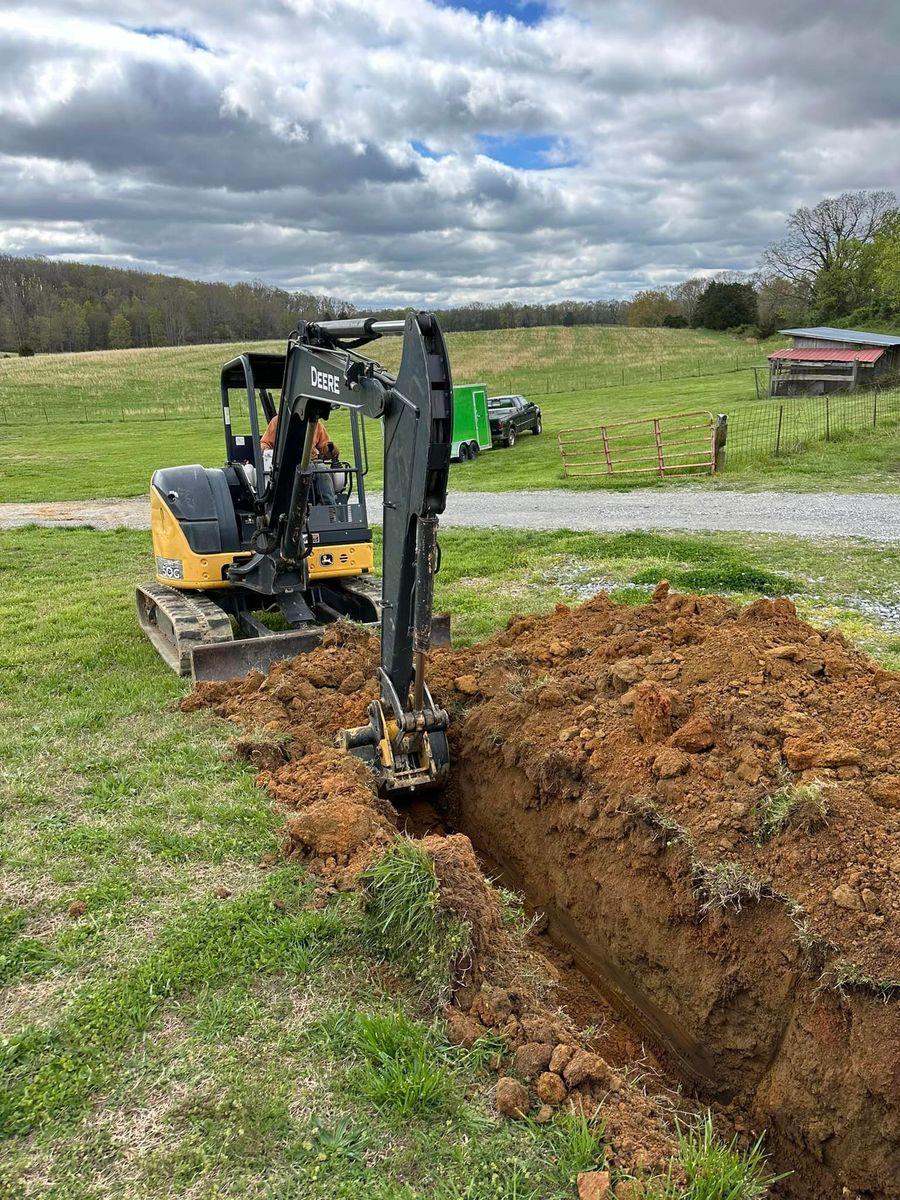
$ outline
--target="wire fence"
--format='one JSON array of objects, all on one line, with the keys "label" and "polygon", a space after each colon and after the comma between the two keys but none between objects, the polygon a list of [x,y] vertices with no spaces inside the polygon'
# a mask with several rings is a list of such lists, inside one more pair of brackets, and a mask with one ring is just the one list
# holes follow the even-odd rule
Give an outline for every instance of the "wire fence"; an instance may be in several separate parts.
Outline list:
[{"label": "wire fence", "polygon": [[849,435],[900,423],[900,389],[875,389],[811,397],[801,397],[759,402],[747,401],[732,409],[727,418],[727,463],[731,464],[764,458],[784,457],[801,452],[814,443],[842,440]]},{"label": "wire fence", "polygon": [[[222,421],[222,410],[217,395],[195,400],[189,396],[160,399],[146,394],[150,389],[145,385],[144,394],[128,400],[110,399],[88,388],[19,384],[15,385],[16,403],[5,402],[0,377],[0,426],[40,423],[51,424],[102,424],[145,421],[210,420]],[[757,354],[750,358],[718,359],[649,364],[623,368],[559,367],[542,373],[525,367],[520,370],[483,372],[481,377],[493,395],[520,392],[531,398],[695,378],[704,378],[748,372],[748,385],[760,390],[759,372],[765,366]]]}]

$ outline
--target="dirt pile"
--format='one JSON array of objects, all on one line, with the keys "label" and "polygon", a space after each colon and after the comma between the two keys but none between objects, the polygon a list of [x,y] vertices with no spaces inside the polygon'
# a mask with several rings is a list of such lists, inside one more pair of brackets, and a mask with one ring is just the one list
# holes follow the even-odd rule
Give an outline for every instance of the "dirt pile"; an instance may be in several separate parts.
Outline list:
[{"label": "dirt pile", "polygon": [[[562,606],[545,618],[513,618],[505,630],[478,646],[432,654],[430,686],[452,716],[453,777],[445,795],[450,817],[549,918],[550,930],[586,970],[601,977],[639,1027],[653,1036],[699,1089],[769,1129],[797,1196],[841,1196],[841,1189],[882,1200],[894,1195],[900,1142],[900,1028],[895,988],[900,972],[898,865],[900,816],[900,678],[871,664],[834,633],[822,634],[799,621],[789,601],[759,601],[742,610],[723,599],[673,595],[661,584],[649,605],[625,608],[602,595],[575,610]],[[397,814],[374,796],[364,768],[326,745],[338,728],[360,723],[374,691],[375,643],[353,631],[333,626],[320,650],[235,685],[202,685],[185,706],[209,706],[239,726],[260,729],[247,753],[266,768],[259,778],[288,810],[286,850],[304,855],[337,886],[346,886],[394,834]],[[525,1019],[547,1019],[485,966],[480,986],[460,991],[448,1027],[462,1040],[478,1026],[504,1031],[531,1109],[582,1088],[617,1112],[619,1078],[602,1059],[582,1076],[587,1049],[566,1029],[539,1038]],[[654,1163],[667,1143],[650,1102],[622,1079],[622,1165],[630,1170],[647,1146]],[[497,1102],[513,1104],[522,1093],[504,1084]],[[483,911],[476,921],[490,944],[492,928]]]}]

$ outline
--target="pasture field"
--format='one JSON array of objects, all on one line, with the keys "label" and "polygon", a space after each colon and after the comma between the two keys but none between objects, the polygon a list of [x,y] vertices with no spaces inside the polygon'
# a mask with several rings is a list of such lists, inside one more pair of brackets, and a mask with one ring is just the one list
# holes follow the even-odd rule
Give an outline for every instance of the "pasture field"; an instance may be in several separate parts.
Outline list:
[{"label": "pasture field", "polygon": [[[313,885],[302,866],[271,861],[280,817],[254,782],[254,770],[227,755],[228,725],[206,715],[184,715],[175,707],[186,686],[165,668],[139,633],[133,615],[132,588],[149,573],[147,534],[27,529],[0,533],[0,641],[4,687],[0,702],[5,900],[0,908],[1,1127],[7,1139],[0,1172],[0,1194],[98,1200],[104,1196],[354,1198],[362,1185],[374,1200],[560,1198],[574,1196],[574,1173],[603,1163],[602,1130],[563,1118],[546,1127],[498,1121],[489,1110],[489,1044],[465,1053],[449,1045],[411,990],[384,968],[350,899],[308,908]],[[679,588],[732,592],[741,598],[791,591],[805,617],[837,624],[889,667],[900,667],[900,634],[880,627],[876,609],[900,597],[900,555],[879,545],[758,537],[486,533],[448,529],[435,602],[455,614],[455,640],[464,643],[487,635],[516,611],[543,611],[606,587],[624,601],[640,601],[663,574]],[[359,1014],[387,1028],[422,1072],[418,1084],[387,1085],[352,1047]]]},{"label": "pasture field", "polygon": [[[82,499],[143,494],[155,467],[193,461],[213,465],[222,461],[223,443],[218,391],[220,365],[244,349],[283,349],[278,342],[44,356],[0,361],[0,500]],[[612,327],[553,328],[450,335],[448,340],[456,380],[486,382],[491,391],[519,390],[537,399],[545,415],[545,435],[522,439],[513,454],[490,454],[474,464],[453,468],[452,487],[463,490],[561,486],[564,482],[555,443],[556,429],[595,421],[600,412],[609,419],[696,406],[718,410],[726,403],[755,396],[752,370],[734,370],[736,362],[763,361],[765,348],[729,336],[688,330],[653,330]],[[369,426],[372,486],[380,484],[379,433]],[[386,366],[397,367],[400,341],[388,338],[375,345]],[[346,443],[346,421],[336,413],[330,427],[338,444]],[[579,388],[570,392],[545,392],[550,385]]]},{"label": "pasture field", "polygon": [[[453,334],[448,338],[457,381],[485,381],[491,391],[518,390],[539,402],[544,416],[542,437],[523,436],[513,450],[496,449],[451,470],[451,488],[459,491],[647,486],[805,490],[900,491],[900,458],[896,439],[883,429],[857,434],[780,459],[745,460],[729,466],[721,476],[659,482],[654,479],[564,479],[556,443],[558,430],[642,416],[698,409],[733,414],[757,396],[752,369],[734,367],[749,353],[760,362],[774,343],[751,345],[737,338],[688,330],[654,330],[613,327],[574,327]],[[274,342],[47,356],[0,360],[0,501],[71,500],[142,495],[156,466],[196,462],[217,466],[224,456],[217,387],[220,365],[242,349],[281,349]],[[381,485],[380,434],[369,422],[370,487]],[[387,365],[395,367],[400,342],[387,338],[376,347]],[[337,413],[329,423],[338,445],[349,444],[346,419]],[[545,393],[540,389],[567,381],[580,390]],[[598,383],[605,371],[609,386]]]}]

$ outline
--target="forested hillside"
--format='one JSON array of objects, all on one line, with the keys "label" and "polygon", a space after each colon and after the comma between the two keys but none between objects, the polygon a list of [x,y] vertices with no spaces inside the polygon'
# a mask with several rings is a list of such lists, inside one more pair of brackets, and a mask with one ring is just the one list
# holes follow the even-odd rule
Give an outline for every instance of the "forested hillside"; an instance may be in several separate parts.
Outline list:
[{"label": "forested hillside", "polygon": [[[285,337],[298,320],[345,316],[360,310],[349,301],[303,292],[291,292],[258,282],[229,285],[79,263],[0,255],[0,351],[16,353],[69,351],[265,340]],[[572,301],[551,303],[493,304],[475,303],[440,311],[442,327],[449,332],[555,325],[593,325],[622,323],[627,305],[617,301]],[[404,316],[408,309],[377,310],[385,316]]]},{"label": "forested hillside", "polygon": [[355,308],[347,302],[304,292],[290,292],[258,282],[234,284],[196,282],[183,278],[69,262],[0,256],[0,350],[15,352],[73,351],[283,338],[299,318],[324,318],[349,314]]}]

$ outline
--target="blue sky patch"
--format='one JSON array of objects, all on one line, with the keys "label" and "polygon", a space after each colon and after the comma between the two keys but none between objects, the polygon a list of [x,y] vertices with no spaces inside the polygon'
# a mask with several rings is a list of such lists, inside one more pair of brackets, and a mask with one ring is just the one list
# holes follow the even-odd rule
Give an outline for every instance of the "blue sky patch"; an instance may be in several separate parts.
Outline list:
[{"label": "blue sky patch", "polygon": [[121,27],[133,32],[152,38],[167,37],[179,40],[193,49],[209,51],[209,47],[198,37],[188,30],[167,26],[155,26],[151,25],[139,26],[118,23]]},{"label": "blue sky patch", "polygon": [[480,152],[513,168],[533,170],[545,170],[576,165],[577,160],[566,152],[559,138],[547,135],[513,135],[509,136],[479,135],[478,142]]},{"label": "blue sky patch", "polygon": [[437,161],[446,156],[433,150],[425,143],[418,140],[414,139],[410,141],[410,145],[418,156]]},{"label": "blue sky patch", "polygon": [[538,0],[436,0],[437,6],[465,10],[483,16],[489,13],[502,17],[511,17],[523,24],[534,26],[538,24],[549,15],[551,4]]}]

